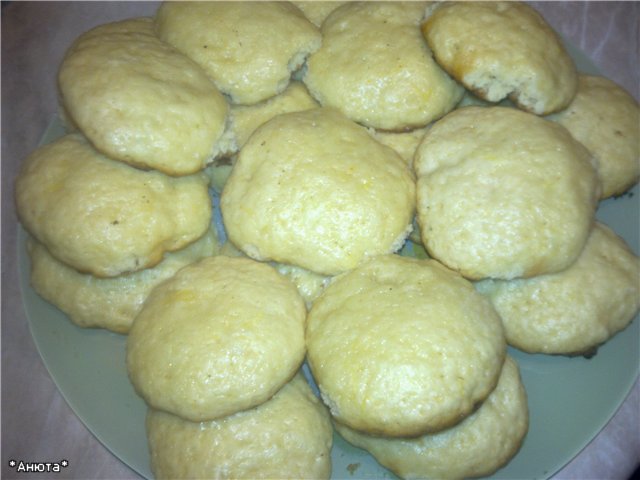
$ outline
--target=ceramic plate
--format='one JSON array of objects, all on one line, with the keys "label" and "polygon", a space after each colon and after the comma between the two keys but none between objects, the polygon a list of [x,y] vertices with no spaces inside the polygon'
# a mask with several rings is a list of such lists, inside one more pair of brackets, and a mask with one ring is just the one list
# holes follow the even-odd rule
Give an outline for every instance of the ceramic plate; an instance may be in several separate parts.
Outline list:
[{"label": "ceramic plate", "polygon": [[[572,459],[603,427],[616,411],[630,390],[639,371],[639,322],[637,317],[629,327],[600,348],[596,356],[590,359],[525,354],[510,348],[510,353],[519,363],[528,398],[530,411],[530,429],[521,450],[507,466],[491,478],[544,478],[552,475]],[[119,458],[142,476],[150,479],[149,458],[144,428],[145,406],[128,381],[125,365],[125,337],[105,331],[82,329],[74,326],[63,313],[40,298],[29,285],[29,261],[25,246],[26,233],[20,228],[18,252],[21,284],[26,312],[34,340],[48,370],[67,402],[94,435]],[[637,255],[639,250],[640,194],[637,187],[621,197],[602,202],[596,216],[624,238]],[[364,451],[351,446],[335,434],[333,453],[333,478],[396,478]],[[579,52],[569,48],[581,72],[598,73],[589,61]],[[44,135],[43,144],[63,134],[62,124],[56,118]]]}]

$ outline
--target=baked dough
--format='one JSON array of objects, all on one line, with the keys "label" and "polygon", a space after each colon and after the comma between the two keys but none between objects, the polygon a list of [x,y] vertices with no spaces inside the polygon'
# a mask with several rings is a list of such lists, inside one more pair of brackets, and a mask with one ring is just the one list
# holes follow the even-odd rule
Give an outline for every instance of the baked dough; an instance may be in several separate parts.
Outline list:
[{"label": "baked dough", "polygon": [[209,228],[212,210],[205,175],[199,174],[175,178],[156,171],[143,171],[99,154],[80,134],[70,134],[34,151],[25,161],[16,182],[16,205],[19,218],[26,230],[47,247],[53,256],[79,271],[101,277],[109,277],[154,266],[161,261],[165,252],[178,250],[201,237]]},{"label": "baked dough", "polygon": [[241,412],[215,421],[200,423],[190,422],[165,412],[151,409],[147,412],[146,427],[151,459],[151,468],[155,478],[160,479],[212,478],[219,479],[329,479],[331,472],[331,452],[333,430],[327,410],[314,395],[303,376],[299,373],[271,399],[253,409]]},{"label": "baked dough", "polygon": [[289,83],[291,73],[302,65],[309,54],[318,49],[321,43],[321,36],[316,26],[311,23],[298,8],[288,2],[162,2],[155,16],[156,31],[160,37],[200,64],[220,90],[229,95],[233,103],[244,104],[256,103],[282,92]]},{"label": "baked dough", "polygon": [[202,260],[179,271],[174,277],[153,290],[133,324],[127,340],[127,367],[131,381],[138,393],[151,407],[169,412],[191,421],[214,420],[258,405],[273,396],[298,370],[305,356],[304,326],[306,311],[304,303],[293,284],[268,265],[245,258],[234,258],[221,255]]},{"label": "baked dough", "polygon": [[517,453],[528,430],[528,410],[526,392],[521,381],[517,364],[511,357],[507,357],[504,364],[497,387],[482,404],[479,409],[456,426],[436,434],[426,435],[413,439],[393,439],[369,436],[339,424],[335,425],[338,432],[349,442],[370,452],[376,460],[402,478],[407,479],[429,478],[448,479],[472,478],[489,476],[507,463]]},{"label": "baked dough", "polygon": [[498,102],[508,96],[521,108],[539,115],[546,114],[563,109],[570,103],[577,90],[577,73],[573,62],[557,35],[540,14],[524,2],[493,2],[448,2],[435,5],[421,29],[438,63],[458,81],[481,97],[492,102]]},{"label": "baked dough", "polygon": [[559,273],[509,281],[487,280],[477,283],[476,288],[490,299],[503,320],[508,343],[519,349],[533,353],[578,355],[593,354],[599,346],[630,323],[640,308],[640,260],[616,234],[603,224],[597,222],[582,253],[572,265]]},{"label": "baked dough", "polygon": [[596,76],[580,75],[577,94],[568,108],[548,117],[567,128],[576,139],[586,146],[599,162],[599,173],[602,183],[601,199],[622,194],[636,183],[640,177],[640,111],[637,101],[621,87],[607,78]]},{"label": "baked dough", "polygon": [[410,230],[415,201],[415,187],[412,173],[396,152],[374,140],[366,130],[332,109],[320,108],[299,112],[279,115],[257,129],[242,149],[221,196],[221,210],[228,237],[234,244],[252,258],[296,265],[321,274],[333,275],[352,268],[370,256],[395,251],[400,248]]},{"label": "baked dough", "polygon": [[186,57],[157,38],[154,33],[152,20],[148,18],[136,18],[99,26],[80,36],[67,51],[59,70],[58,79],[64,110],[75,124],[97,149],[111,157],[139,167],[157,169],[172,175],[183,175],[198,172],[220,152],[231,147],[232,140],[223,135],[228,107],[225,99],[210,81],[202,69]]},{"label": "baked dough", "polygon": [[528,277],[562,270],[575,260],[584,246],[592,225],[599,192],[599,182],[593,159],[585,147],[571,137],[567,130],[555,123],[517,109],[502,107],[466,107],[455,111],[438,122],[428,131],[416,153],[414,168],[418,177],[417,196],[417,209],[422,241],[430,255],[471,279]]},{"label": "baked dough", "polygon": [[309,57],[304,81],[312,95],[323,105],[337,108],[353,120],[373,128],[396,131],[423,127],[453,109],[465,91],[436,64],[420,32],[419,22],[423,19],[426,2],[349,2],[332,12],[322,25],[323,42],[321,48]]},{"label": "baked dough", "polygon": [[215,255],[219,249],[218,240],[214,229],[210,229],[202,238],[178,251],[167,253],[162,261],[153,267],[136,272],[111,278],[100,278],[79,272],[54,258],[40,243],[32,239],[27,243],[31,264],[31,284],[37,293],[68,315],[71,321],[80,327],[103,328],[122,334],[126,334],[148,295],[155,286],[174,275],[181,268],[205,257]]},{"label": "baked dough", "polygon": [[506,345],[499,317],[488,301],[475,291],[470,282],[433,260],[421,260],[393,255],[382,255],[335,279],[314,303],[308,315],[306,335],[309,365],[324,400],[336,421],[368,434],[401,437],[415,436],[438,431],[458,423],[489,395],[496,385],[504,360]]}]

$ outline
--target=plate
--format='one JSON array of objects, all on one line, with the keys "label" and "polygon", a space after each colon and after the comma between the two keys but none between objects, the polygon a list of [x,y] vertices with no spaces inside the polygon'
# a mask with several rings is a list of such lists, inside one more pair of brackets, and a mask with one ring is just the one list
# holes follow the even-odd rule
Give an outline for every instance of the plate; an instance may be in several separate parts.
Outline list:
[{"label": "plate", "polygon": [[[518,361],[528,397],[530,413],[530,428],[521,449],[508,465],[490,478],[547,478],[564,466],[592,440],[614,414],[629,392],[640,370],[640,337],[639,320],[637,316],[630,326],[601,347],[595,357],[588,359],[526,354],[510,348],[509,353]],[[87,427],[110,451],[143,477],[151,478],[144,424],[146,405],[136,394],[128,380],[125,365],[125,337],[107,331],[78,328],[60,311],[39,297],[29,285],[29,260],[25,246],[26,233],[19,227],[18,236],[19,273],[25,309],[34,341],[51,376],[71,408]],[[621,235],[637,255],[640,249],[640,193],[637,186],[623,196],[601,202],[596,217]],[[336,434],[332,452],[333,478],[396,478],[364,451],[350,445]],[[588,59],[573,47],[567,46],[579,70],[588,73],[599,73]],[[61,122],[55,118],[43,137],[42,144],[51,141],[64,133]]]}]

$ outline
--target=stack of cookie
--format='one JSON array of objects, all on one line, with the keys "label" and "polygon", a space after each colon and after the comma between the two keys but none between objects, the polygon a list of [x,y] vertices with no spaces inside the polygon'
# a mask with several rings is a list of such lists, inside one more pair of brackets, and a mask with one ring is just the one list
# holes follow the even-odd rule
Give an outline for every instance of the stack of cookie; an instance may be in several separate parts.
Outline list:
[{"label": "stack of cookie", "polygon": [[218,255],[185,267],[172,278],[154,289],[135,320],[127,341],[127,370],[135,389],[150,407],[147,422],[152,471],[159,478],[328,478],[331,470],[332,429],[328,413],[299,371],[305,356],[305,305],[295,286],[271,266],[246,258]]},{"label": "stack of cookie", "polygon": [[[628,325],[640,308],[638,259],[618,236],[593,218],[599,200],[622,194],[637,182],[640,175],[639,109],[636,101],[620,87],[605,78],[577,74],[553,31],[535,11],[519,3],[454,3],[433,7],[421,29],[438,62],[460,82],[487,101],[496,102],[508,96],[520,109],[470,107],[458,110],[435,124],[423,139],[415,155],[414,166],[418,179],[418,219],[425,248],[435,257],[477,283],[478,290],[489,297],[502,318],[508,343],[527,352],[572,355],[592,355],[600,344]],[[462,194],[473,190],[474,196]]]},{"label": "stack of cookie", "polygon": [[[62,113],[70,133],[30,155],[16,183],[18,214],[29,234],[33,287],[79,325],[127,333],[127,366],[131,383],[149,407],[147,426],[152,472],[159,478],[329,478],[333,426],[348,441],[369,451],[380,463],[403,478],[460,478],[490,475],[518,452],[528,430],[527,398],[516,361],[507,353],[507,345],[532,353],[587,355],[630,323],[640,307],[640,261],[616,234],[594,219],[599,200],[624,192],[640,178],[637,102],[608,79],[579,75],[554,31],[528,5],[510,2],[197,2],[165,2],[155,16],[101,26],[82,35],[70,48],[58,73]],[[411,242],[422,260],[397,254]],[[306,357],[309,368],[307,379],[300,371]]]},{"label": "stack of cookie", "polygon": [[60,68],[59,85],[64,114],[70,133],[33,153],[26,161],[16,183],[17,209],[22,223],[32,236],[33,285],[40,294],[58,306],[80,325],[107,328],[126,334],[145,297],[153,287],[185,265],[218,250],[216,232],[211,230],[211,208],[207,177],[199,172],[222,143],[228,107],[223,97],[195,64],[156,38],[151,19],[134,19],[99,27],[81,36],[70,48]]}]

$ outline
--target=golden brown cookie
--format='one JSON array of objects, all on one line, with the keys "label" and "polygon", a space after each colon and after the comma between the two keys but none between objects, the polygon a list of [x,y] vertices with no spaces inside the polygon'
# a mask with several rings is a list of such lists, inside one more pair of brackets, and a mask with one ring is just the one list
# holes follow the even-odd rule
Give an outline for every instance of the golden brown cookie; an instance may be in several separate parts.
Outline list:
[{"label": "golden brown cookie", "polygon": [[484,99],[493,102],[498,102],[508,96],[521,108],[540,115],[564,109],[571,101],[577,89],[577,73],[573,62],[556,33],[538,12],[524,2],[493,2],[447,2],[439,4],[431,12],[422,27],[423,34],[440,65],[458,81]]},{"label": "golden brown cookie", "polygon": [[270,399],[255,408],[213,421],[201,423],[190,422],[165,412],[151,409],[147,413],[146,425],[153,475],[158,479],[195,478],[238,479],[329,479],[331,472],[331,450],[333,430],[328,412],[315,396],[300,372]]},{"label": "golden brown cookie", "polygon": [[398,131],[423,127],[453,109],[463,94],[463,88],[452,79],[437,65],[421,34],[419,25],[425,10],[426,2],[349,2],[332,12],[322,25],[323,42],[321,48],[310,56],[307,62],[307,70],[303,79],[312,95],[323,105],[339,109],[348,117],[357,122],[373,128]]},{"label": "golden brown cookie", "polygon": [[461,479],[489,476],[510,461],[519,449],[528,430],[528,410],[526,393],[520,377],[517,363],[510,357],[506,357],[498,384],[489,396],[476,411],[456,426],[435,434],[429,434],[412,439],[398,439],[370,436],[336,423],[336,430],[351,443],[370,452],[376,460],[402,478],[408,479],[423,478]]},{"label": "golden brown cookie", "polygon": [[503,320],[508,343],[522,350],[535,353],[578,355],[593,353],[598,346],[623,329],[631,322],[640,308],[640,260],[616,234],[603,224],[597,222],[584,249],[576,261],[566,269],[558,273],[511,281],[485,280],[476,284],[476,288],[490,299]]},{"label": "golden brown cookie", "polygon": [[305,306],[294,285],[270,266],[249,259],[219,255],[182,268],[176,275],[153,290],[134,322],[127,339],[127,367],[130,379],[137,392],[151,407],[169,412],[191,421],[212,420],[257,406],[275,394],[299,369],[305,354],[304,336]]},{"label": "golden brown cookie", "polygon": [[101,25],[81,35],[68,50],[59,69],[58,78],[63,108],[72,122],[93,144],[98,150],[111,157],[139,167],[156,169],[172,175],[183,175],[198,172],[217,155],[231,147],[232,140],[223,135],[228,108],[226,101],[199,66],[155,36],[151,18],[139,18]]},{"label": "golden brown cookie", "polygon": [[34,151],[25,161],[15,184],[17,213],[25,229],[44,245],[54,257],[80,271],[102,277],[109,277],[154,266],[161,261],[165,252],[178,250],[201,237],[209,229],[212,209],[205,176],[201,174],[179,177],[171,177],[156,171],[143,171],[100,154],[80,134],[69,134]]},{"label": "golden brown cookie", "polygon": [[477,293],[467,280],[433,260],[420,260],[393,255],[382,255],[336,278],[315,301],[308,315],[306,337],[308,352],[307,359],[324,400],[336,421],[368,434],[398,437],[416,436],[450,427],[471,413],[495,388],[504,359],[506,346],[500,318],[487,300]]},{"label": "golden brown cookie", "polygon": [[518,109],[501,107],[464,107],[453,112],[434,124],[425,136],[416,153],[414,167],[418,177],[417,192],[417,216],[423,242],[430,255],[469,278],[478,279],[486,277],[505,278],[528,277],[564,269],[572,263],[580,253],[591,229],[599,192],[599,182],[593,158],[583,145],[572,138],[567,130],[557,124]]},{"label": "golden brown cookie", "polygon": [[228,237],[234,244],[252,258],[296,265],[321,274],[332,275],[350,269],[369,257],[398,250],[410,231],[415,199],[413,174],[396,152],[374,140],[365,129],[346,118],[334,109],[319,108],[300,112],[279,115],[257,129],[243,148],[222,193],[221,210]]},{"label": "golden brown cookie", "polygon": [[161,38],[197,62],[207,73],[221,91],[230,96],[233,103],[250,104],[259,102],[282,92],[289,83],[291,73],[301,66],[308,55],[320,46],[321,36],[316,26],[311,23],[298,8],[288,2],[178,2],[162,2],[155,16],[156,31]]},{"label": "golden brown cookie", "polygon": [[570,105],[564,110],[548,117],[567,128],[576,139],[586,146],[598,161],[600,177],[603,185],[601,199],[622,194],[636,183],[640,177],[640,110],[635,99],[621,87],[607,78],[596,76],[580,75],[577,94]]},{"label": "golden brown cookie", "polygon": [[68,315],[71,321],[80,327],[103,328],[119,333],[126,334],[148,295],[155,286],[174,275],[180,268],[217,253],[219,249],[218,240],[214,229],[210,229],[202,238],[178,251],[167,253],[161,262],[153,267],[111,278],[101,278],[81,273],[61,262],[51,255],[43,245],[32,239],[28,242],[28,250],[31,262],[31,284],[37,293]]}]

